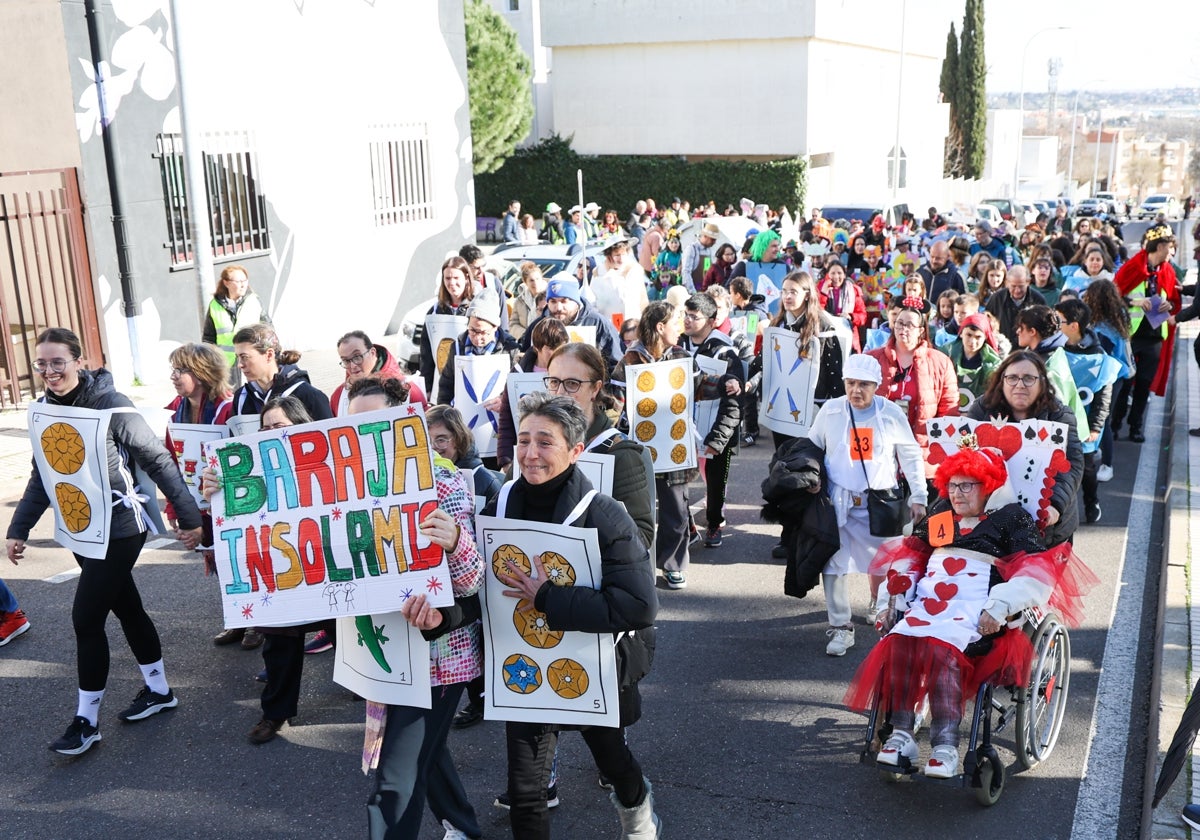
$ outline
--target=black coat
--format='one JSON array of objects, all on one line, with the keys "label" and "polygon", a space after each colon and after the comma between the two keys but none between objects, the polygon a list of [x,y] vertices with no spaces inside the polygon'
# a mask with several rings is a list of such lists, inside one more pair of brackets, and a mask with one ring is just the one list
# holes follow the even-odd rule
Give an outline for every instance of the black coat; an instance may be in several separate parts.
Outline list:
[{"label": "black coat", "polygon": [[683,347],[698,356],[708,357],[725,362],[726,368],[724,375],[713,377],[697,371],[696,400],[720,400],[715,423],[702,443],[721,454],[729,446],[736,447],[741,417],[741,407],[739,395],[728,395],[726,382],[734,379],[741,385],[744,379],[742,362],[737,349],[730,337],[714,329],[700,345],[693,345],[688,338],[684,340]]},{"label": "black coat", "polygon": [[806,438],[796,438],[782,445],[771,460],[768,477],[762,481],[762,494],[766,502],[760,515],[765,521],[784,524],[782,541],[787,551],[787,564],[784,583],[784,594],[801,599],[819,583],[822,570],[841,546],[835,510],[826,492],[809,492],[812,487],[828,487],[824,466],[825,452]]}]

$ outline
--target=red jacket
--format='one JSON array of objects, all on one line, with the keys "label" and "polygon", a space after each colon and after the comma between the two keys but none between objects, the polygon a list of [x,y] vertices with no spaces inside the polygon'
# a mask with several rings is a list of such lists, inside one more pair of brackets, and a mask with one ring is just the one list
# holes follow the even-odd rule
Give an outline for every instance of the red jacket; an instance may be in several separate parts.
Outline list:
[{"label": "red jacket", "polygon": [[[918,394],[910,401],[908,418],[916,439],[926,457],[925,469],[927,478],[932,478],[937,468],[928,462],[928,437],[926,431],[926,422],[932,418],[959,415],[959,391],[955,367],[948,355],[937,350],[927,342],[923,342],[914,352],[914,359],[910,375],[915,377]],[[870,351],[866,354],[877,359],[881,366],[883,383],[880,388],[881,396],[900,370],[895,351],[895,340],[893,336],[883,347]]]},{"label": "red jacket", "polygon": [[[1127,296],[1148,278],[1148,253],[1143,248],[1121,266],[1114,278],[1114,282],[1122,296]],[[1151,387],[1152,392],[1164,397],[1172,359],[1176,329],[1175,325],[1170,325],[1159,357],[1159,361]],[[1157,275],[1159,289],[1170,303],[1170,312],[1177,315],[1182,307],[1180,292],[1174,268],[1168,259],[1158,266]]]},{"label": "red jacket", "polygon": [[[399,378],[408,383],[410,390],[409,399],[412,403],[421,405],[424,409],[428,407],[427,397],[421,385],[420,376],[408,377],[401,369],[394,355],[381,345],[375,343],[374,347],[381,362],[381,366],[369,375],[384,379]],[[346,413],[346,407],[341,405],[347,382],[343,383],[334,390],[330,398],[330,403],[334,416],[342,416]]]},{"label": "red jacket", "polygon": [[[199,422],[203,424],[224,425],[232,414],[233,405],[231,399],[227,399],[220,403],[214,403],[206,399],[202,404]],[[178,396],[165,407],[173,413],[169,422],[178,423],[191,423],[185,406],[186,397]],[[165,439],[165,447],[179,467],[179,456],[168,429]],[[165,507],[164,515],[169,522],[177,519],[173,504],[168,500]],[[201,514],[206,526],[210,529],[210,511],[202,509]]]}]

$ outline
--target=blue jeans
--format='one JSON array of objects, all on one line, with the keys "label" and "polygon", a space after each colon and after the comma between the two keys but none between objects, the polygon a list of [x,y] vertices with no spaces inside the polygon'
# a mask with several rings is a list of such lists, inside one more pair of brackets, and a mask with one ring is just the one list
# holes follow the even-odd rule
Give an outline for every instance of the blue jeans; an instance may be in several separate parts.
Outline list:
[{"label": "blue jeans", "polygon": [[18,610],[18,603],[16,598],[6,584],[3,579],[0,579],[0,612],[14,612]]},{"label": "blue jeans", "polygon": [[431,709],[423,709],[401,706],[389,706],[379,760],[376,789],[367,804],[369,836],[370,840],[416,840],[419,836],[427,796],[431,812],[440,820],[447,820],[470,837],[480,837],[482,832],[472,807],[466,797],[446,745],[450,725],[465,685],[433,686]]}]

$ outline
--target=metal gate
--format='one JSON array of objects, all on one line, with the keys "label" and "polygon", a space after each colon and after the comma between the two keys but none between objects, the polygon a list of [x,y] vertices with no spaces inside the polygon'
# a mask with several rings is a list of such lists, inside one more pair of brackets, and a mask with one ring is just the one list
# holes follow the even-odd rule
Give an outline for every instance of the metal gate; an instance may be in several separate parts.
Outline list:
[{"label": "metal gate", "polygon": [[81,339],[86,367],[97,368],[103,364],[101,339],[91,272],[86,243],[77,169],[76,168],[0,173],[0,371],[0,408],[10,401],[15,405],[34,396],[35,386],[33,367],[36,336],[47,327],[57,326],[71,328]]}]

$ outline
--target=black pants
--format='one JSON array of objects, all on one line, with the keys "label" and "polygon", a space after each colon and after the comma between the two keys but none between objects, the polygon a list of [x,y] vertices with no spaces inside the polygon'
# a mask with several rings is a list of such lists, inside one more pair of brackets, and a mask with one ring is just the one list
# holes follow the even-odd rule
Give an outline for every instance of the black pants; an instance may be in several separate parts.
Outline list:
[{"label": "black pants", "polygon": [[277,721],[288,720],[296,716],[303,668],[305,636],[301,631],[292,636],[268,632],[263,635],[265,640],[262,650],[262,655],[267,674],[267,681],[261,696],[261,707],[264,718]]},{"label": "black pants", "polygon": [[663,571],[686,572],[689,564],[690,515],[687,484],[669,484],[663,475],[657,475],[656,480],[656,492],[658,508],[658,524],[656,542],[657,565]]},{"label": "black pants", "polygon": [[[556,749],[559,728],[553,725],[516,722],[507,722],[506,727],[508,766],[508,792],[511,800],[510,821],[514,840],[549,840],[550,828],[546,792]],[[646,792],[642,770],[626,744],[623,728],[585,727],[579,731],[592,754],[599,772],[611,782],[618,799],[627,808],[635,807],[645,800]]]},{"label": "black pants", "polygon": [[734,446],[732,442],[721,453],[709,459],[705,470],[706,492],[706,520],[709,528],[715,528],[724,524],[725,520],[723,512]]},{"label": "black pants", "polygon": [[1098,483],[1097,474],[1101,459],[1099,451],[1084,453],[1084,469],[1081,486],[1085,506],[1098,505]]},{"label": "black pants", "polygon": [[105,558],[95,559],[74,555],[81,571],[75,594],[72,617],[77,643],[77,666],[80,690],[99,691],[105,689],[110,665],[110,652],[104,625],[110,612],[118,618],[127,641],[138,663],[142,665],[152,664],[162,659],[161,643],[154,624],[145,610],[132,575],[132,570],[146,539],[146,532],[128,537],[110,539]]},{"label": "black pants", "polygon": [[1140,340],[1135,338],[1131,343],[1132,355],[1136,365],[1136,372],[1134,378],[1121,380],[1116,403],[1113,410],[1113,432],[1117,433],[1122,422],[1127,416],[1130,433],[1139,433],[1143,431],[1144,418],[1152,383],[1156,375],[1163,344],[1161,340]]},{"label": "black pants", "polygon": [[760,433],[759,422],[759,406],[757,393],[743,393],[740,398],[744,433],[757,437]]}]

